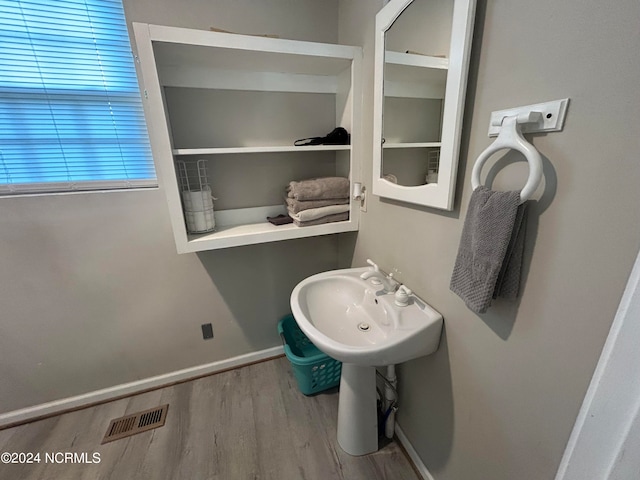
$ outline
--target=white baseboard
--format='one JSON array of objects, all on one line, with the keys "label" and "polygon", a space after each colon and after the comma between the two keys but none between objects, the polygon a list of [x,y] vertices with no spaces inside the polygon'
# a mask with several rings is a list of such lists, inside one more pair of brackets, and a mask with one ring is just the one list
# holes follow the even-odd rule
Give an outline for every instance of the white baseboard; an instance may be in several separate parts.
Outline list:
[{"label": "white baseboard", "polygon": [[430,473],[427,468],[406,436],[399,425],[396,422],[395,429],[395,433],[398,439],[409,456],[411,460],[420,474],[424,480],[434,480],[434,477]]},{"label": "white baseboard", "polygon": [[203,365],[198,366],[111,387],[26,408],[0,414],[0,427],[7,425],[24,422],[96,403],[102,402],[170,384],[214,373],[282,355],[284,351],[282,346],[279,346]]}]

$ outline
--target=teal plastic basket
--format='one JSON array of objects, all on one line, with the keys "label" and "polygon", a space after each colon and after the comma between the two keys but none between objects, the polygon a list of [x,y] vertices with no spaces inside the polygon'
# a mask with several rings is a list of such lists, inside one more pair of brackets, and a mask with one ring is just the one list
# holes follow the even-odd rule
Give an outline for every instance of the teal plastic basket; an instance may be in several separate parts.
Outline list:
[{"label": "teal plastic basket", "polygon": [[278,331],[283,341],[285,354],[292,366],[293,372],[301,392],[306,395],[314,394],[337,386],[340,381],[342,363],[321,352],[305,335],[298,326],[293,315],[287,315],[278,322]]}]

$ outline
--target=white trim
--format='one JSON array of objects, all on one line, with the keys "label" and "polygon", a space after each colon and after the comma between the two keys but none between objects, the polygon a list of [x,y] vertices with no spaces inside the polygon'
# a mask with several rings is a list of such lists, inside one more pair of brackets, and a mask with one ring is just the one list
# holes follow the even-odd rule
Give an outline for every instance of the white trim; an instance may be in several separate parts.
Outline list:
[{"label": "white trim", "polygon": [[154,188],[158,187],[158,181],[156,177],[152,179],[124,180],[126,179],[105,181],[99,180],[73,181],[61,182],[23,183],[15,184],[11,183],[5,184],[0,184],[0,196],[7,197],[25,195],[48,195],[74,193],[82,193],[98,191],[123,191],[138,189]]},{"label": "white trim", "polygon": [[[407,85],[406,93],[400,93],[399,82],[390,78],[385,68],[385,33],[412,0],[392,0],[377,13],[375,23],[374,61],[373,138],[373,167],[372,190],[374,195],[445,210],[452,210],[455,190],[469,62],[475,17],[476,0],[454,0],[451,40],[448,59],[448,72],[441,71],[439,67],[422,67],[439,76],[446,76],[446,85],[441,85],[441,81],[420,81],[417,85],[413,82],[401,82]],[[383,164],[383,149],[381,145],[383,134],[384,100],[385,96],[399,96],[411,98],[443,98],[442,91],[447,93],[444,97],[441,130],[441,145],[438,182],[427,185],[407,187],[389,182],[381,176]]]},{"label": "white trim", "polygon": [[396,422],[395,429],[395,433],[397,438],[409,456],[416,469],[424,480],[434,480],[434,477],[430,473],[411,443],[406,436],[400,426]]},{"label": "white trim", "polygon": [[149,25],[133,22],[134,30],[137,24],[148,30],[150,39],[154,41],[171,43],[243,50],[265,52],[344,59],[352,60],[356,47],[334,44],[253,36],[238,34],[231,34],[224,32],[207,31],[187,28],[157,25]]},{"label": "white trim", "polygon": [[638,464],[638,444],[634,437],[638,436],[640,412],[640,379],[637,374],[637,366],[640,362],[640,350],[636,344],[640,335],[640,253],[631,273],[597,366],[576,421],[558,470],[555,480],[578,480],[586,478],[595,478],[603,480],[618,478],[632,478],[620,473],[631,469],[637,472]]},{"label": "white trim", "polygon": [[248,364],[282,355],[285,351],[281,345],[267,349],[242,355],[219,361],[168,373],[87,393],[26,408],[8,412],[0,415],[0,427],[14,423],[23,422],[96,403],[101,402],[151,389],[201,376],[208,375],[233,368],[237,368]]},{"label": "white trim", "polygon": [[156,186],[130,188],[99,190],[85,190],[57,192],[32,192],[28,193],[24,192],[17,192],[9,194],[0,193],[0,199],[10,199],[30,197],[57,196],[77,195],[88,194],[106,194],[117,193],[140,192],[146,192],[159,190],[159,185],[154,185]]}]

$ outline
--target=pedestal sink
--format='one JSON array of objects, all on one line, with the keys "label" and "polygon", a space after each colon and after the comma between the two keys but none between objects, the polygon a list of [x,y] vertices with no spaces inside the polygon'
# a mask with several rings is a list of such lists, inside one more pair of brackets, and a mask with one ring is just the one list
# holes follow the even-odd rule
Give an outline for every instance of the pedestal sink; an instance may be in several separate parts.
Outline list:
[{"label": "pedestal sink", "polygon": [[418,297],[412,294],[406,306],[396,306],[394,293],[386,293],[382,287],[359,277],[370,269],[363,267],[325,272],[309,277],[298,284],[291,294],[291,306],[293,314],[300,328],[319,349],[343,363],[339,397],[338,428],[338,443],[344,451],[352,455],[363,455],[378,450],[376,391],[376,366],[397,364],[437,351],[441,333],[443,320],[441,315]]}]

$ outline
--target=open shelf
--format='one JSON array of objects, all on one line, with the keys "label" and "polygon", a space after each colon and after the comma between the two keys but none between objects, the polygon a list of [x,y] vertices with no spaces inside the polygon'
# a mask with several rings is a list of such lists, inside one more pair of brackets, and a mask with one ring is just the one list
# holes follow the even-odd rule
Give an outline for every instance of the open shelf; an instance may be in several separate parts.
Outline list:
[{"label": "open shelf", "polygon": [[154,43],[154,53],[159,79],[163,86],[200,88],[211,88],[226,90],[335,93],[339,91],[339,76],[350,71],[353,52],[348,46],[277,39],[150,25],[149,30],[152,37],[159,38]]},{"label": "open shelf", "polygon": [[286,146],[242,147],[210,148],[187,148],[173,149],[173,155],[179,155],[183,156],[192,155],[238,154],[255,153],[277,153],[315,151],[347,151],[351,150],[351,145],[318,145],[316,146]]},{"label": "open shelf", "polygon": [[[210,249],[262,243],[352,231],[358,230],[358,222],[350,220],[319,225],[299,227],[294,224],[274,225],[266,221],[266,217],[287,213],[283,205],[266,206],[240,209],[215,211],[216,231],[199,234],[188,234],[185,252],[192,252]],[[351,212],[355,210],[352,205]]]},{"label": "open shelf", "polygon": [[[289,181],[322,176],[341,176],[360,183],[361,107],[361,48],[341,45],[268,38],[174,27],[133,23],[143,84],[145,110],[153,154],[165,192],[178,254],[300,238],[358,230],[359,204],[353,200],[349,206],[349,220],[299,228],[293,224],[276,226],[266,222],[266,217],[286,212],[284,205],[273,205],[281,200]],[[215,232],[194,234],[188,232],[182,205],[184,186],[179,186],[175,163],[177,159],[190,161],[199,155],[210,173],[205,185],[219,198],[214,206]],[[326,134],[338,125],[351,133],[352,145],[293,146],[294,139]]]},{"label": "open shelf", "polygon": [[154,41],[155,60],[158,66],[170,66],[187,67],[192,66],[213,68],[217,70],[229,70],[260,73],[269,72],[309,75],[337,75],[344,70],[350,68],[353,57],[353,47],[342,45],[282,39],[278,39],[157,25],[148,25],[148,30]]},{"label": "open shelf", "polygon": [[413,148],[441,148],[441,142],[420,142],[418,143],[384,143],[383,146],[384,149]]},{"label": "open shelf", "polygon": [[293,224],[277,226],[264,222],[250,224],[221,226],[211,233],[197,234],[189,234],[186,245],[182,253],[254,244],[331,234],[359,230],[357,221],[350,221],[336,222],[312,226],[299,227]]}]

